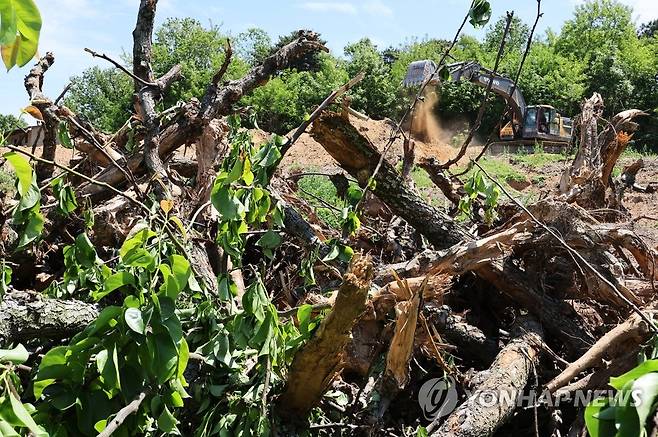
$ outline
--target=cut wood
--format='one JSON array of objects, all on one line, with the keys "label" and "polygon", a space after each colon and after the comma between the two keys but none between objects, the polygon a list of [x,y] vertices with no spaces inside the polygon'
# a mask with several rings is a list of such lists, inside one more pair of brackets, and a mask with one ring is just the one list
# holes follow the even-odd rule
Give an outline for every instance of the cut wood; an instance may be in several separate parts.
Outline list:
[{"label": "cut wood", "polygon": [[279,410],[281,414],[290,417],[303,418],[320,400],[340,371],[345,347],[350,339],[350,333],[359,315],[366,309],[366,301],[373,275],[372,263],[369,257],[355,254],[341,286],[338,291],[335,302],[329,314],[322,322],[315,335],[295,356],[289,372],[285,389],[279,401]]},{"label": "cut wood", "polygon": [[500,352],[491,367],[482,374],[482,378],[474,393],[448,417],[444,423],[436,430],[436,421],[428,428],[433,430],[430,435],[438,437],[457,436],[490,436],[509,419],[516,408],[516,402],[529,380],[538,357],[540,350],[538,345],[542,342],[543,333],[539,324],[532,320],[525,318],[517,325],[515,337]]}]

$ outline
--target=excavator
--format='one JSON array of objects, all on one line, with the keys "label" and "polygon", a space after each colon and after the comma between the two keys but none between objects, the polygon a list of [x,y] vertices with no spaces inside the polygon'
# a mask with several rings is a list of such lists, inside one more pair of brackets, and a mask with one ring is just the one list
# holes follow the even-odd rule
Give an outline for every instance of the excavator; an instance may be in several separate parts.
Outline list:
[{"label": "excavator", "polygon": [[[454,81],[466,80],[486,89],[491,81],[491,90],[505,100],[511,109],[511,115],[506,124],[500,129],[498,140],[490,144],[489,152],[493,154],[507,152],[532,152],[537,145],[542,145],[545,152],[559,153],[568,148],[572,138],[572,120],[560,114],[552,105],[527,105],[522,93],[518,87],[514,87],[513,81],[486,68],[474,61],[452,63],[446,66],[450,77]],[[433,87],[441,84],[436,63],[430,60],[414,61],[409,65],[407,73],[402,83],[404,87],[417,87],[426,82]]]}]

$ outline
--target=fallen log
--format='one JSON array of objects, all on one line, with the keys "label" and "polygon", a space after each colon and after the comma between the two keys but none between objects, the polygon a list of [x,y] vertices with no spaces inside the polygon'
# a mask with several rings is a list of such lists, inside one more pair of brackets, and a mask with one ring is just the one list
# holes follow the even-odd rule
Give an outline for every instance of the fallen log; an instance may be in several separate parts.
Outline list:
[{"label": "fallen log", "polygon": [[[486,436],[493,435],[495,431],[509,419],[516,408],[516,402],[521,394],[529,379],[538,357],[543,334],[541,327],[537,322],[524,317],[515,329],[515,337],[502,349],[489,369],[481,373],[482,378],[474,393],[448,417],[444,423],[436,430],[437,422],[433,422],[428,428],[432,436],[440,437],[453,436]],[[490,400],[496,402],[486,402]]]},{"label": "fallen log", "polygon": [[[545,386],[551,393],[565,386],[575,377],[582,372],[600,365],[603,360],[612,361],[631,352],[636,353],[639,349],[641,344],[648,340],[653,332],[646,322],[637,314],[632,314],[625,322],[617,326],[603,336],[583,355],[577,360],[571,364]],[[655,303],[649,308],[642,311],[649,314],[656,312],[657,307]]]},{"label": "fallen log", "polygon": [[[523,271],[511,262],[506,262],[490,254],[481,262],[470,261],[468,256],[463,257],[463,271],[445,271],[446,274],[460,274],[471,269],[479,276],[492,284],[516,304],[526,308],[541,321],[549,332],[561,340],[571,353],[579,355],[585,352],[594,341],[592,335],[586,331],[580,317],[567,303],[555,300],[548,296],[526,277]],[[379,171],[374,177],[375,185],[373,192],[390,207],[396,215],[400,216],[426,237],[437,249],[451,248],[446,253],[442,253],[436,262],[440,264],[446,254],[455,253],[472,254],[472,245],[479,245],[465,228],[443,212],[429,205],[409,189],[393,166],[384,160]],[[367,185],[381,156],[376,147],[347,120],[335,113],[327,113],[314,122],[311,134],[339,164],[363,186]],[[435,258],[433,253],[428,253],[415,265],[401,267],[417,271],[416,276],[429,267],[426,263]],[[499,251],[498,245],[493,245],[491,251]]]},{"label": "fallen log", "polygon": [[350,339],[350,333],[360,314],[365,310],[367,297],[373,275],[372,263],[367,256],[355,255],[338,291],[335,302],[329,315],[323,320],[314,337],[296,354],[288,374],[286,386],[279,400],[279,411],[281,415],[292,418],[305,417],[312,408],[318,404],[322,396],[329,388],[341,369],[344,350]]},{"label": "fallen log", "polygon": [[330,112],[323,115],[312,125],[311,136],[322,145],[333,158],[364,187],[368,185],[370,178],[374,176],[374,194],[389,206],[395,214],[403,218],[427,237],[430,242],[438,248],[447,248],[464,240],[469,240],[473,237],[449,215],[425,202],[409,188],[402,177],[391,164],[384,160],[377,174],[373,174],[381,158],[381,154],[374,145],[340,114]]},{"label": "fallen log", "polygon": [[79,332],[96,319],[99,313],[98,307],[81,301],[70,299],[65,300],[44,298],[39,293],[19,291],[15,291],[5,294],[0,305],[0,340],[4,343],[20,342],[32,339],[59,339],[71,336]]}]

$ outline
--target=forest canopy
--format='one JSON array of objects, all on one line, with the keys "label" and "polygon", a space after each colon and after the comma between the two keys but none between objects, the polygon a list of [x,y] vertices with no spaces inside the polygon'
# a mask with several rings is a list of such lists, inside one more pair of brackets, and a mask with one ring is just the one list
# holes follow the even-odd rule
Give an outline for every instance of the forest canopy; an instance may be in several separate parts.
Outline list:
[{"label": "forest canopy", "polygon": [[[584,96],[598,91],[606,102],[606,116],[630,108],[641,108],[651,114],[635,137],[637,148],[658,151],[658,36],[654,35],[655,22],[635,25],[632,18],[633,9],[614,0],[596,0],[576,6],[574,14],[557,33],[551,30],[535,36],[518,84],[529,104],[551,104],[568,116],[576,115]],[[343,53],[315,54],[283,72],[238,104],[252,109],[261,128],[284,135],[300,123],[327,94],[360,71],[366,72],[365,78],[353,91],[352,107],[376,119],[399,117],[406,106],[399,86],[410,62],[422,59],[439,60],[449,41],[430,39],[414,39],[395,47],[378,47],[368,38],[347,45]],[[166,108],[191,97],[201,97],[209,78],[222,62],[228,38],[236,48],[226,79],[233,79],[245,74],[249,68],[292,38],[294,34],[281,37],[277,43],[263,30],[255,27],[237,35],[215,25],[206,26],[191,18],[173,18],[165,21],[155,32],[153,55],[154,70],[160,74],[177,63],[182,64],[184,80],[179,81],[161,104]],[[113,68],[92,67],[73,79],[73,84],[65,103],[108,131],[117,130],[132,112],[130,79]],[[436,112],[444,119],[474,120],[483,91],[469,83],[445,83]],[[456,61],[474,60],[492,69],[498,45],[504,29],[505,16],[491,21],[482,40],[463,34],[451,54]],[[531,27],[514,16],[499,70],[502,75],[514,78]],[[482,124],[482,132],[489,132],[496,122],[495,115],[503,109],[504,102],[496,99],[494,110],[488,112]]]}]

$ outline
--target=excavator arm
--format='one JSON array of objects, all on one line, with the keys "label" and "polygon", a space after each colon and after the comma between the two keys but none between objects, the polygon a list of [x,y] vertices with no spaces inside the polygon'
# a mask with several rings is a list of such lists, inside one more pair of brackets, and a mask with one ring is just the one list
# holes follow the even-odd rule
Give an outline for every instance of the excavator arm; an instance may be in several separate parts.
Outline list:
[{"label": "excavator arm", "polygon": [[[521,91],[517,86],[512,94],[514,82],[510,79],[493,72],[474,61],[460,62],[447,65],[448,70],[452,80],[456,82],[463,79],[471,82],[486,89],[492,81],[491,88],[492,91],[503,98],[511,107],[514,113],[514,119],[521,123],[526,109],[526,103]],[[402,84],[407,87],[418,86],[427,81],[431,84],[438,84],[439,81],[436,72],[437,68],[436,63],[430,60],[424,60],[411,63]]]}]

